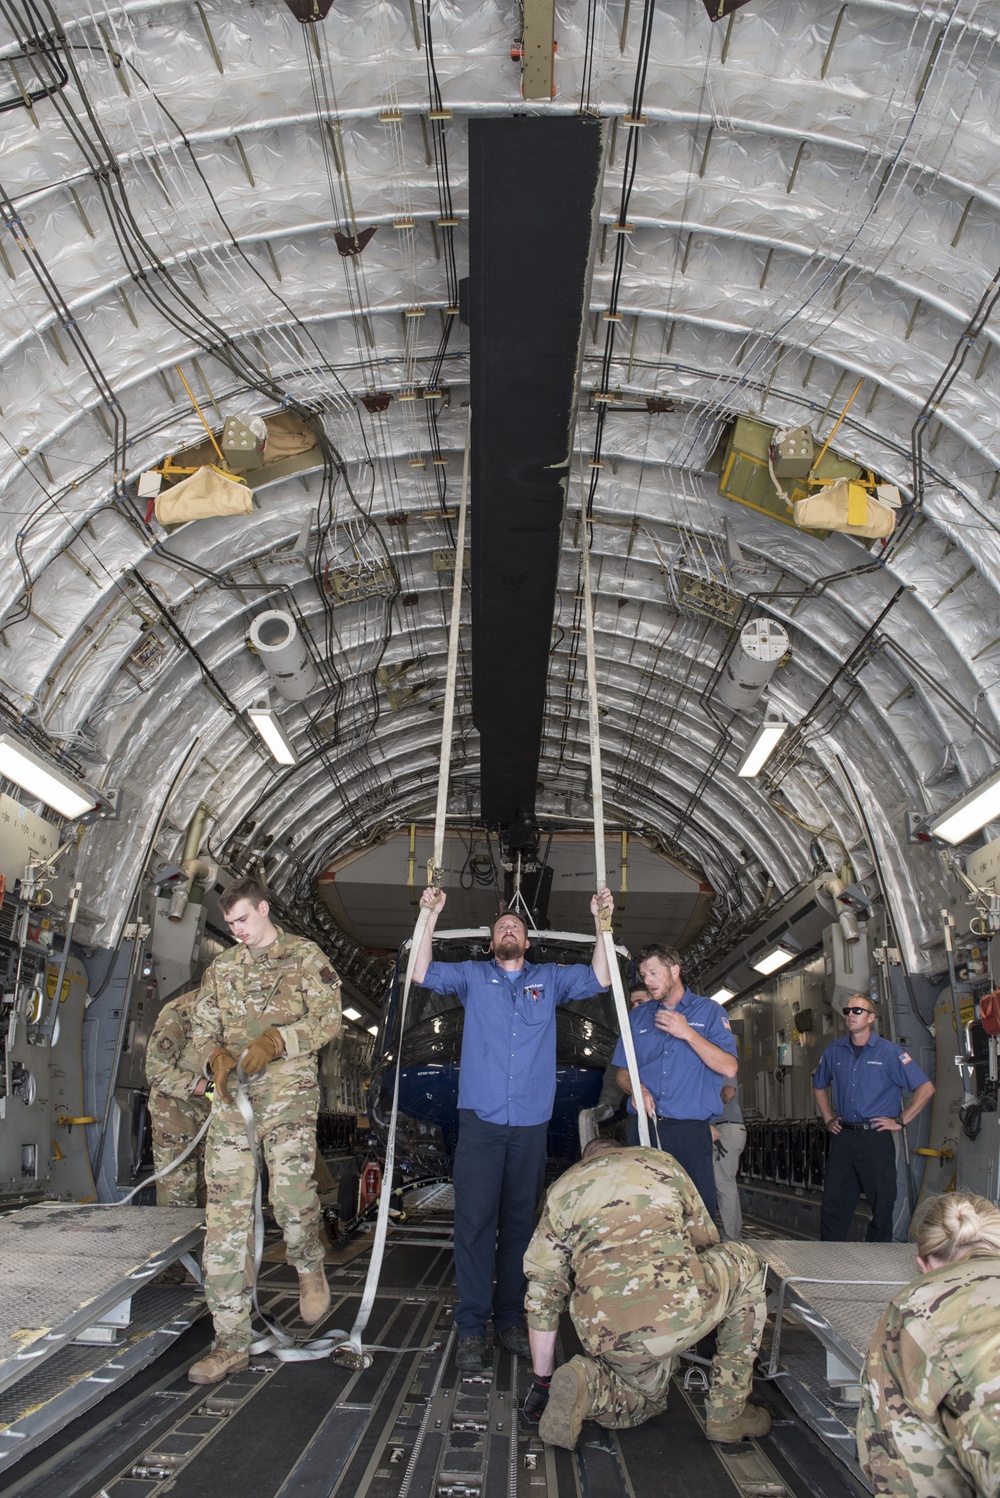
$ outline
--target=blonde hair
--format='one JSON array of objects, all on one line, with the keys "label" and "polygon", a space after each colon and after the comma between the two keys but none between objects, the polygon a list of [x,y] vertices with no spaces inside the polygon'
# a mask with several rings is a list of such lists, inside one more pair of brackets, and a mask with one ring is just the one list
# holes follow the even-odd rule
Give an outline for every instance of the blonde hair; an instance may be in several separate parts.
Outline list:
[{"label": "blonde hair", "polygon": [[921,1259],[932,1256],[941,1263],[957,1261],[979,1248],[1000,1255],[1000,1210],[985,1198],[969,1193],[947,1193],[932,1197],[911,1230]]}]

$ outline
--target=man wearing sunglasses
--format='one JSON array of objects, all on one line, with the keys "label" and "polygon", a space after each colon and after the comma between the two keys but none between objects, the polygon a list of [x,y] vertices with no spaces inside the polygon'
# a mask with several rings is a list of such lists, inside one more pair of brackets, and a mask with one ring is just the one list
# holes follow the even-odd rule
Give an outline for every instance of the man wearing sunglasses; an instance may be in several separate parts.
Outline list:
[{"label": "man wearing sunglasses", "polygon": [[[827,1046],[813,1077],[814,1097],[831,1137],[821,1209],[820,1240],[845,1242],[861,1192],[867,1197],[872,1213],[866,1236],[868,1242],[891,1242],[897,1183],[895,1135],[925,1108],[936,1088],[903,1048],[875,1034],[876,1008],[868,995],[854,994],[845,1001],[843,1009],[848,1033]],[[903,1091],[912,1094],[905,1110],[902,1104]]]}]

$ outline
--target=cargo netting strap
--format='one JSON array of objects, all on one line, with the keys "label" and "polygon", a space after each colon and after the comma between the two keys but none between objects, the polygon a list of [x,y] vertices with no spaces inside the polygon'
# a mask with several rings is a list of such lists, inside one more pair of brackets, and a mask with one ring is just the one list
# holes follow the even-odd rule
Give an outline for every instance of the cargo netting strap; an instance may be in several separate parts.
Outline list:
[{"label": "cargo netting strap", "polygon": [[[592,524],[584,511],[583,530],[583,567],[589,725],[595,854],[595,881],[598,892],[607,885],[607,873],[598,696],[590,560]],[[630,1079],[633,1102],[636,1108],[640,1143],[647,1148],[650,1144],[649,1124],[645,1110],[626,997],[612,931],[612,912],[601,910],[599,914],[601,934],[607,956],[616,1013]]]}]

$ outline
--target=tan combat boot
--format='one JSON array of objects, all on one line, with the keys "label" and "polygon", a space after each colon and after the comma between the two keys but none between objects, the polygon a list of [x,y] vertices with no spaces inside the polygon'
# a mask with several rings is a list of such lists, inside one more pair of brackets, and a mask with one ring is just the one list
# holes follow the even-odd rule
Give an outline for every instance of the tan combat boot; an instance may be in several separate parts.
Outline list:
[{"label": "tan combat boot", "polygon": [[312,1326],[322,1319],[330,1307],[331,1295],[323,1263],[315,1268],[307,1271],[299,1271],[299,1283],[300,1287],[299,1310],[300,1318],[305,1325]]},{"label": "tan combat boot", "polygon": [[727,1420],[719,1419],[707,1416],[705,1430],[706,1437],[711,1441],[721,1443],[736,1442],[746,1438],[762,1437],[771,1430],[771,1417],[766,1409],[747,1403],[739,1415]]},{"label": "tan combat boot", "polygon": [[551,1381],[548,1402],[540,1418],[538,1430],[543,1443],[569,1450],[575,1449],[579,1438],[583,1421],[590,1412],[590,1397],[582,1358],[576,1357],[554,1370]]},{"label": "tan combat boot", "polygon": [[246,1370],[249,1365],[249,1352],[245,1349],[239,1350],[220,1345],[212,1350],[208,1355],[192,1365],[188,1372],[188,1381],[194,1384],[212,1384],[220,1381],[228,1375]]}]

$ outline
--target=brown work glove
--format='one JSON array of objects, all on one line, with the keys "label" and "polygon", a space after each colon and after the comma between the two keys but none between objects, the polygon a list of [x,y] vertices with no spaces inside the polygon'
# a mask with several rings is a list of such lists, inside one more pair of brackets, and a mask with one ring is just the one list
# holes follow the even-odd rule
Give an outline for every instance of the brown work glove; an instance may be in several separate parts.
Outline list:
[{"label": "brown work glove", "polygon": [[246,1076],[252,1076],[262,1071],[269,1062],[281,1056],[285,1049],[283,1037],[278,1029],[271,1027],[266,1030],[258,1037],[249,1043],[241,1054],[240,1063]]},{"label": "brown work glove", "polygon": [[226,1100],[230,1100],[229,1079],[236,1065],[236,1060],[228,1049],[218,1046],[209,1057],[208,1064],[212,1073],[216,1095]]}]

